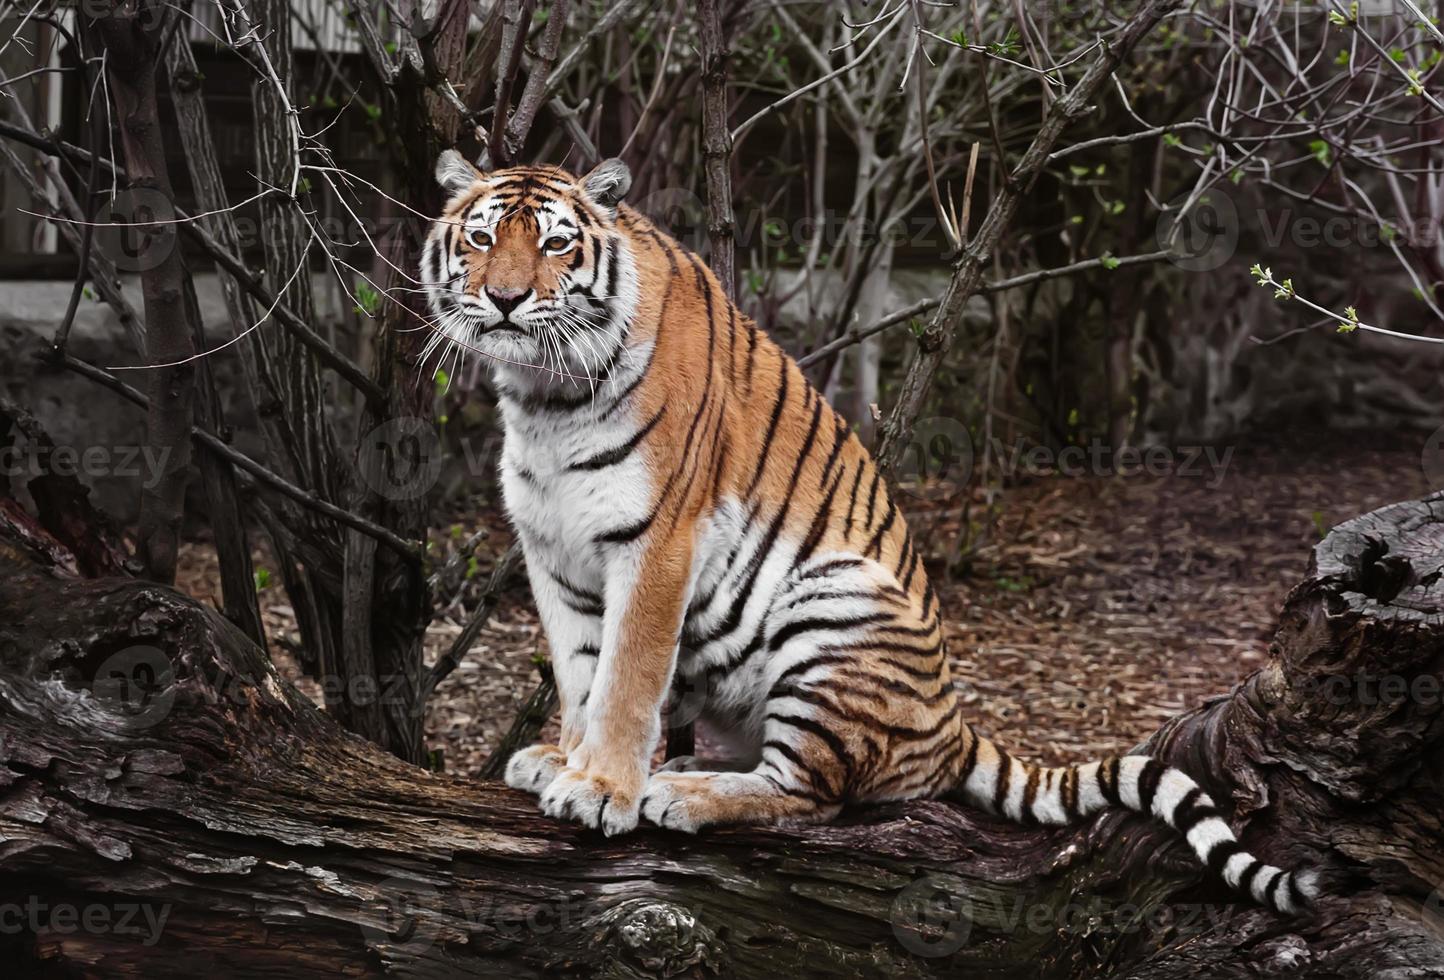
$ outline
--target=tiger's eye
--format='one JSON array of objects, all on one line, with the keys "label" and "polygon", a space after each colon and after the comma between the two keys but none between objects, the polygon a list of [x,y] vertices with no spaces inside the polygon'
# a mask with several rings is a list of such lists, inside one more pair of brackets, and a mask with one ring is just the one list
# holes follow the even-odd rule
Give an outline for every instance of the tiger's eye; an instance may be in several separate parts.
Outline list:
[{"label": "tiger's eye", "polygon": [[490,248],[493,243],[492,236],[486,231],[479,229],[470,229],[467,233],[467,240],[474,247],[480,249]]},{"label": "tiger's eye", "polygon": [[553,236],[544,241],[544,250],[552,252],[559,252],[566,249],[571,241],[565,237],[559,236]]}]

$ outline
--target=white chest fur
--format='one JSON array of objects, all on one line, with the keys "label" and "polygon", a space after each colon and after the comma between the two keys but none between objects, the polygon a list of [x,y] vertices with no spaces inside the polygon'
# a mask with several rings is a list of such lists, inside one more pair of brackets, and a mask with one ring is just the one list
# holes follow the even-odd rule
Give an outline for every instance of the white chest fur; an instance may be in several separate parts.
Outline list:
[{"label": "white chest fur", "polygon": [[653,482],[647,463],[647,448],[644,444],[619,461],[600,466],[587,466],[588,462],[632,439],[642,424],[628,405],[603,418],[585,407],[571,412],[529,411],[503,399],[505,438],[501,469],[503,493],[507,511],[520,530],[529,552],[536,548],[553,563],[553,569],[595,581],[602,565],[598,540],[611,532],[645,519],[653,503]]}]

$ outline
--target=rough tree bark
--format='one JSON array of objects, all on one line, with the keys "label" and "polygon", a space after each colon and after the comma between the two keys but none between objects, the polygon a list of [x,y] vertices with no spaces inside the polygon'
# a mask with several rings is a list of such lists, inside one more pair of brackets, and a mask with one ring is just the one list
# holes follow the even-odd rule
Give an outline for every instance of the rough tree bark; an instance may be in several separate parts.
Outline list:
[{"label": "rough tree bark", "polygon": [[729,45],[722,21],[719,0],[700,0],[697,7],[702,61],[702,112],[704,163],[707,191],[709,241],[711,246],[710,266],[728,296],[735,299],[736,284],[734,228],[731,175],[733,149],[729,121],[729,102],[728,73]]},{"label": "rough tree bark", "polygon": [[[1323,867],[1329,893],[1312,916],[1290,921],[1234,900],[1165,828],[1116,812],[1069,830],[1022,829],[941,801],[860,810],[824,828],[718,831],[692,837],[648,831],[613,840],[538,816],[532,800],[498,785],[419,770],[342,730],[279,678],[260,651],[216,613],[154,582],[72,577],[43,528],[0,535],[0,926],[0,955],[67,975],[193,976],[210,962],[260,975],[326,975],[885,976],[1219,978],[1273,976],[1347,978],[1444,977],[1444,843],[1441,839],[1444,659],[1444,495],[1385,508],[1340,526],[1315,548],[1306,579],[1287,597],[1269,663],[1225,696],[1173,720],[1146,743],[1150,751],[1192,771],[1220,801],[1231,801],[1245,844],[1283,864]],[[61,918],[65,904],[91,918]]]}]

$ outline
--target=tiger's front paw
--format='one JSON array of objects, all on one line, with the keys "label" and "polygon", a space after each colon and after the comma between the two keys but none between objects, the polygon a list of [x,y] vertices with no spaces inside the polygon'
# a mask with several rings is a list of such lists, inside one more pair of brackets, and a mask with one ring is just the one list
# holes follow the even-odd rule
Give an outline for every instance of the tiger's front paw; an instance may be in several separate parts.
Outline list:
[{"label": "tiger's front paw", "polygon": [[559,746],[548,744],[535,744],[514,753],[508,761],[504,776],[506,784],[513,788],[537,794],[542,793],[553,781],[559,772],[565,767],[566,758]]},{"label": "tiger's front paw", "polygon": [[643,784],[642,778],[617,779],[591,770],[564,767],[541,795],[541,808],[547,815],[559,819],[576,821],[611,836],[630,831],[636,827],[638,820],[640,791]]}]

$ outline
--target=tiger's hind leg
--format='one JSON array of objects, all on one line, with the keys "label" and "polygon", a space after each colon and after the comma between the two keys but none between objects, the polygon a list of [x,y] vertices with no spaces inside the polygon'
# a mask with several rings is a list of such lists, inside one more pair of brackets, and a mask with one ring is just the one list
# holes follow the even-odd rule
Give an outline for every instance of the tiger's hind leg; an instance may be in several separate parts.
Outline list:
[{"label": "tiger's hind leg", "polygon": [[825,720],[780,713],[766,721],[760,761],[748,772],[700,771],[658,771],[649,778],[640,809],[644,818],[662,828],[692,832],[714,824],[803,824],[828,822],[839,812],[850,788],[846,768],[839,765],[838,750],[847,755],[844,737],[825,728]]}]

